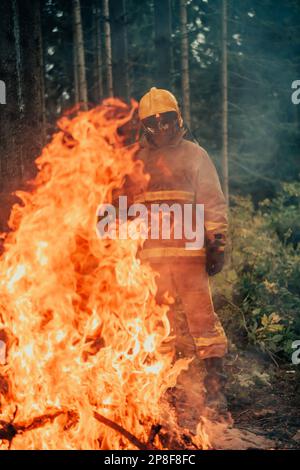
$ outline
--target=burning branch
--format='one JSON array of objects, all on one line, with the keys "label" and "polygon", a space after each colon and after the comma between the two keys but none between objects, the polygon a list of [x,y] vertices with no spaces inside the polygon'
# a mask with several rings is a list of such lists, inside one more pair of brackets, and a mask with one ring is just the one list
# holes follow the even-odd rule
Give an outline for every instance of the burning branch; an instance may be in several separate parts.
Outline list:
[{"label": "burning branch", "polygon": [[106,425],[112,429],[118,432],[125,437],[134,445],[140,450],[158,450],[152,444],[148,443],[144,443],[142,442],[132,434],[128,431],[118,424],[107,418],[97,412],[94,412],[94,417],[100,422]]},{"label": "burning branch", "polygon": [[36,417],[30,421],[26,423],[14,423],[14,417],[12,421],[8,422],[0,420],[0,426],[2,426],[0,429],[0,439],[9,441],[11,443],[14,437],[18,434],[22,434],[22,433],[36,429],[54,421],[58,416],[63,415],[68,415],[70,418],[74,416],[74,412],[68,411],[64,411],[60,410],[53,413],[47,413],[43,415]]}]

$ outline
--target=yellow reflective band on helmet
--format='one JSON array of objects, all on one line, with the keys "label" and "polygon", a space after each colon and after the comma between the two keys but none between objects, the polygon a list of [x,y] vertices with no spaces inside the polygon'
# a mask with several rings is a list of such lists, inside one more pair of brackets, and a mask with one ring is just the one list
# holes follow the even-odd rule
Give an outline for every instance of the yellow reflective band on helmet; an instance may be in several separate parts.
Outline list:
[{"label": "yellow reflective band on helmet", "polygon": [[205,257],[205,249],[189,250],[184,248],[176,247],[165,247],[161,248],[146,248],[142,250],[139,254],[140,259],[145,259],[161,257]]},{"label": "yellow reflective band on helmet", "polygon": [[213,234],[216,233],[226,233],[227,231],[227,225],[223,223],[219,222],[207,221],[206,224],[206,229],[208,234],[208,238],[213,238]]},{"label": "yellow reflective band on helmet", "polygon": [[143,194],[136,197],[134,202],[144,202],[174,200],[189,202],[193,202],[195,197],[194,193],[188,191],[168,190],[160,191],[147,192]]}]

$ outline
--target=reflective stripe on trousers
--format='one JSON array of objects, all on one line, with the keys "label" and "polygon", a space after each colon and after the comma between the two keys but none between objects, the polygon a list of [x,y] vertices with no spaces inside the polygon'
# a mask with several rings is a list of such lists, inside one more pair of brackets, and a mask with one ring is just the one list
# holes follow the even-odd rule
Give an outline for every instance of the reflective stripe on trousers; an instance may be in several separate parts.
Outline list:
[{"label": "reflective stripe on trousers", "polygon": [[[176,300],[180,302],[184,311],[188,328],[188,332],[193,340],[193,345],[200,358],[215,357],[221,357],[225,355],[227,351],[227,341],[226,336],[219,320],[214,311],[208,276],[206,272],[205,263],[205,257],[194,258],[191,262],[188,258],[176,263],[176,259],[172,258],[161,260],[159,262],[152,260],[150,264],[159,275],[156,281],[158,286],[157,299],[158,303],[166,303],[163,295],[167,292]],[[174,334],[179,337],[183,348],[188,355],[191,351],[186,333],[181,331],[182,327],[178,327],[175,316],[176,312],[175,304],[171,304],[168,316],[171,324],[171,335]]]}]

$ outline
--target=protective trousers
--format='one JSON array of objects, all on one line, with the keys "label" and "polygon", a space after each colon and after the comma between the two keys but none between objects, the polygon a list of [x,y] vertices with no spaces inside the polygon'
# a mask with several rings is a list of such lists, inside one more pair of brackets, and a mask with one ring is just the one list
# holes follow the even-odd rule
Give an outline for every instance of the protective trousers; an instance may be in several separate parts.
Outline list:
[{"label": "protective trousers", "polygon": [[158,288],[156,299],[159,304],[166,303],[165,295],[166,290],[170,296],[174,298],[175,302],[170,304],[168,316],[171,327],[171,336],[176,336],[172,348],[177,347],[183,356],[190,356],[196,354],[200,359],[204,359],[212,357],[223,357],[227,351],[227,341],[226,336],[219,320],[214,310],[208,276],[205,267],[205,257],[201,257],[191,260],[178,260],[162,259],[158,262],[150,262],[152,268],[157,272],[159,276],[156,281]]}]

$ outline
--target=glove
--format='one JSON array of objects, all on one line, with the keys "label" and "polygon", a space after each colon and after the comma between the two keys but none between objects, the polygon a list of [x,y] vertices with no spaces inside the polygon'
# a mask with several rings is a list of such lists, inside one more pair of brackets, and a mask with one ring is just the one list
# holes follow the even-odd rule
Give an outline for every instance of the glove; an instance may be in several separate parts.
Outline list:
[{"label": "glove", "polygon": [[223,234],[215,234],[213,240],[207,240],[206,249],[206,270],[209,276],[213,276],[220,272],[224,265],[225,258],[224,254],[224,250],[225,242]]}]

